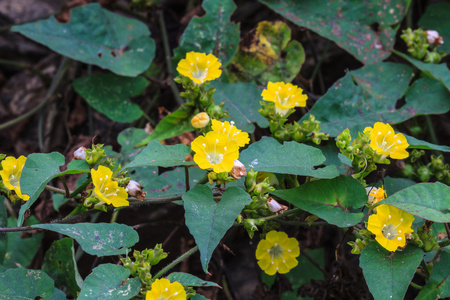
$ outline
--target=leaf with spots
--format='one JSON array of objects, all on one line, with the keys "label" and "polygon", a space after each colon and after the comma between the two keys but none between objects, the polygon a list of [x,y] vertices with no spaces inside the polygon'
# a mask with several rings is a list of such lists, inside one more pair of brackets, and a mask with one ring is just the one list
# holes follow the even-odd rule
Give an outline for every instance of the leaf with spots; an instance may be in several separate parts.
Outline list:
[{"label": "leaf with spots", "polygon": [[342,175],[336,178],[312,181],[304,184],[297,188],[285,190],[278,190],[272,193],[274,195],[312,214],[315,214],[329,223],[341,227],[348,227],[360,223],[365,214],[359,210],[356,212],[352,210],[362,208],[366,204],[367,200],[367,194],[363,185],[357,180],[349,176]]},{"label": "leaf with spots", "polygon": [[128,278],[130,275],[130,271],[123,266],[111,264],[102,264],[95,268],[94,268],[92,272],[85,280],[78,298],[78,300],[91,300],[104,299],[127,300],[132,298],[139,293],[141,285],[139,278]]},{"label": "leaf with spots", "polygon": [[391,253],[374,241],[368,245],[362,250],[360,258],[360,266],[363,271],[364,277],[370,291],[375,299],[403,299],[407,289],[424,255],[423,251],[415,246],[409,245],[402,251],[398,251]]},{"label": "leaf with spots", "polygon": [[112,74],[96,74],[75,79],[73,85],[75,89],[88,103],[88,104],[114,121],[124,123],[130,123],[141,117],[143,113],[139,106],[131,102],[129,98],[141,94],[149,83],[145,78],[140,76],[134,77],[125,77]]},{"label": "leaf with spots", "polygon": [[150,33],[146,24],[136,20],[127,18],[111,12],[103,8],[97,3],[77,7],[71,10],[71,20],[66,24],[58,23],[54,17],[47,19],[21,25],[13,26],[11,30],[19,32],[29,38],[44,45],[61,54],[88,64],[93,64],[108,69],[117,74],[125,76],[135,76],[145,71],[153,60],[155,52],[155,42],[149,37]]},{"label": "leaf with spots", "polygon": [[14,299],[31,300],[45,298],[49,298],[54,293],[55,289],[53,280],[45,273],[39,270],[31,270],[20,268],[16,269],[10,269],[0,274],[0,299]]},{"label": "leaf with spots", "polygon": [[204,185],[197,185],[182,196],[184,203],[186,224],[194,238],[199,248],[201,264],[205,273],[207,273],[208,265],[214,250],[222,238],[245,206],[251,202],[251,198],[249,194],[237,187],[230,187],[225,190],[220,201],[216,203],[213,198],[213,194],[210,188]]},{"label": "leaf with spots", "polygon": [[[373,127],[374,122],[398,123],[419,115],[427,114],[446,113],[450,108],[450,94],[440,82],[431,78],[421,78],[409,86],[409,82],[413,74],[412,69],[407,65],[391,63],[382,63],[374,65],[369,65],[357,70],[349,72],[346,76],[337,81],[316,103],[308,114],[303,117],[299,122],[307,120],[312,113],[320,123],[321,130],[333,136],[338,136],[346,127],[350,129],[352,137],[356,137],[358,132],[362,132],[366,126]],[[404,96],[406,104],[396,110],[396,102]],[[427,95],[427,101],[422,101],[425,94]]]},{"label": "leaf with spots", "polygon": [[63,238],[63,239],[54,241],[45,254],[42,267],[42,271],[46,272],[55,282],[55,286],[58,288],[63,289],[67,288],[72,295],[77,295],[83,283],[83,281],[78,271],[77,264],[75,259],[73,239],[68,238]]},{"label": "leaf with spots", "polygon": [[85,252],[92,255],[102,256],[117,255],[125,254],[129,252],[128,248],[133,246],[139,241],[139,237],[136,231],[131,227],[123,224],[113,223],[89,223],[67,224],[58,224],[44,224],[32,225],[32,227],[39,228],[56,232],[69,236],[77,241]]},{"label": "leaf with spots", "polygon": [[18,217],[17,226],[22,226],[25,211],[30,208],[32,204],[36,201],[48,182],[57,177],[63,175],[68,174],[89,173],[90,171],[88,164],[84,161],[79,160],[75,160],[69,163],[66,171],[61,172],[59,168],[65,164],[65,159],[63,155],[56,152],[46,154],[44,153],[33,153],[28,156],[24,166],[20,180],[21,192],[30,196],[30,199],[22,205]]},{"label": "leaf with spots", "polygon": [[180,46],[174,50],[174,55],[173,59],[175,67],[180,60],[185,58],[186,53],[193,51],[205,53],[212,53],[219,59],[224,67],[228,64],[235,54],[237,50],[239,42],[239,25],[230,22],[230,18],[236,6],[232,0],[224,0],[220,1],[212,0],[204,0],[202,6],[206,13],[203,17],[193,17],[181,37],[179,42]]},{"label": "leaf with spots", "polygon": [[383,204],[389,204],[414,215],[438,223],[450,223],[450,188],[448,185],[438,182],[434,183],[419,183],[405,188],[383,200]]},{"label": "leaf with spots", "polygon": [[[258,0],[297,25],[307,28],[332,41],[350,53],[363,63],[368,64],[379,62],[386,58],[391,54],[395,41],[396,30],[392,26],[400,23],[407,11],[410,0],[370,0],[362,2],[357,2],[349,0],[333,1],[327,1],[305,0],[301,1],[289,0]],[[378,24],[377,29],[373,28],[372,24]]]}]

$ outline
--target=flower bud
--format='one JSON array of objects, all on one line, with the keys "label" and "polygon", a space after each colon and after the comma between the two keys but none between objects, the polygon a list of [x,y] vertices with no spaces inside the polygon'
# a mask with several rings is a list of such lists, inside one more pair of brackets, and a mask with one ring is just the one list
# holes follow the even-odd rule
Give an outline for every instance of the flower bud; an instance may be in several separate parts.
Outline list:
[{"label": "flower bud", "polygon": [[267,199],[267,204],[270,211],[276,214],[280,214],[287,210],[288,208],[287,206],[280,204],[277,201],[270,197],[270,198]]},{"label": "flower bud", "polygon": [[205,112],[202,112],[197,114],[192,118],[191,123],[193,127],[198,129],[206,127],[210,121],[210,119],[209,115]]},{"label": "flower bud", "polygon": [[74,151],[73,156],[74,159],[77,160],[85,160],[86,158],[86,148],[84,147],[79,147],[78,149]]},{"label": "flower bud", "polygon": [[146,195],[146,192],[143,191],[141,185],[140,187],[139,183],[131,179],[125,189],[130,196],[132,196],[141,201],[143,201]]},{"label": "flower bud", "polygon": [[430,44],[437,46],[442,45],[444,42],[442,38],[437,31],[433,30],[428,30],[424,32],[427,34],[427,42]]},{"label": "flower bud", "polygon": [[231,171],[229,172],[232,177],[237,180],[244,176],[248,175],[247,174],[245,167],[239,160],[234,160],[234,164]]},{"label": "flower bud", "polygon": [[210,117],[214,119],[220,120],[223,116],[224,118],[224,112],[221,106],[219,105],[213,104],[215,105],[211,105],[207,108],[207,112]]}]

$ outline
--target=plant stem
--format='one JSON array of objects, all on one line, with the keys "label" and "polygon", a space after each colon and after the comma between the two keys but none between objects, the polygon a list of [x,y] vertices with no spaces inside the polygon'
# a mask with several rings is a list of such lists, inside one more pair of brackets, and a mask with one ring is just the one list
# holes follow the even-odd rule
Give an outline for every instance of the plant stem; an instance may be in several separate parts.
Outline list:
[{"label": "plant stem", "polygon": [[423,287],[419,285],[412,282],[410,282],[410,285],[415,288],[421,290],[423,289]]},{"label": "plant stem", "polygon": [[115,210],[117,211],[114,211],[111,218],[110,223],[115,223],[117,219],[119,212],[119,210]]},{"label": "plant stem", "polygon": [[155,275],[152,277],[156,279],[160,277],[168,271],[188,257],[193,254],[199,249],[198,246],[196,246],[192,248],[185,253],[180,256],[171,263],[165,267],[161,270]]},{"label": "plant stem", "polygon": [[429,279],[431,274],[430,274],[427,264],[423,259],[421,262],[421,265],[425,274],[427,278],[428,279]]},{"label": "plant stem", "polygon": [[46,185],[45,188],[46,190],[56,193],[64,195],[66,195],[66,191],[62,189],[58,188],[48,185]]},{"label": "plant stem", "polygon": [[43,101],[37,106],[26,113],[14,119],[0,125],[0,130],[7,128],[16,124],[24,120],[38,112],[46,105],[58,86],[68,67],[71,61],[71,60],[66,57],[64,57],[61,62],[57,72],[45,96]]},{"label": "plant stem", "polygon": [[187,193],[190,189],[189,176],[189,170],[187,166],[184,166],[185,172],[185,179],[186,191]]},{"label": "plant stem", "polygon": [[68,187],[64,176],[62,176],[60,177],[65,190],[65,197],[68,198],[69,198],[70,194],[70,192]]},{"label": "plant stem", "polygon": [[325,275],[326,278],[327,274],[323,268],[305,252],[301,252],[303,253],[300,255],[302,255],[306,258],[318,269]]},{"label": "plant stem", "polygon": [[182,98],[180,97],[178,88],[177,88],[176,84],[173,79],[171,56],[167,34],[163,13],[163,11],[162,10],[159,14],[158,19],[161,30],[162,39],[166,62],[167,65],[168,75],[170,82],[170,87],[175,98],[179,105],[182,105],[184,102]]},{"label": "plant stem", "polygon": [[39,228],[34,228],[30,226],[25,226],[21,227],[14,227],[0,228],[0,232],[11,232],[26,231],[38,229]]}]

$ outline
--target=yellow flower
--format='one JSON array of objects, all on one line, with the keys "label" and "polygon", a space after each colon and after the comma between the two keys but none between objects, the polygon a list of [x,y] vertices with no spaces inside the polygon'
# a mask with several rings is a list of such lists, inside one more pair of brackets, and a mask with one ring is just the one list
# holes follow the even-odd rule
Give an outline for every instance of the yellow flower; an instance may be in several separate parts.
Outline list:
[{"label": "yellow flower", "polygon": [[364,132],[370,132],[370,147],[377,153],[386,157],[389,156],[394,159],[402,159],[407,158],[410,154],[405,150],[409,145],[406,140],[405,136],[401,133],[395,134],[393,128],[388,124],[378,122],[374,124],[373,130],[371,127],[366,127]]},{"label": "yellow flower", "polygon": [[128,198],[128,194],[124,187],[119,187],[117,181],[112,180],[112,170],[104,166],[99,166],[97,171],[91,168],[91,174],[94,187],[93,195],[99,199],[110,205],[111,203],[114,207],[129,206]]},{"label": "yellow flower", "polygon": [[368,204],[373,205],[379,202],[387,197],[386,192],[384,189],[384,186],[380,187],[382,188],[370,187],[366,187],[366,190],[368,194]]},{"label": "yellow flower", "polygon": [[414,220],[414,216],[391,205],[384,204],[377,207],[377,213],[373,214],[369,217],[367,229],[376,236],[376,241],[388,251],[396,251],[398,247],[404,247],[406,243],[406,239],[405,234],[411,233],[414,231],[411,227]]},{"label": "yellow flower", "polygon": [[307,95],[302,94],[303,90],[297,86],[290,83],[276,82],[278,83],[269,82],[267,89],[263,90],[262,95],[263,100],[273,102],[275,103],[275,112],[284,117],[291,108],[298,107],[302,107],[306,106]]},{"label": "yellow flower", "polygon": [[214,173],[230,172],[234,164],[234,160],[237,160],[239,155],[239,145],[234,141],[230,141],[226,135],[218,133],[214,131],[210,131],[204,136],[199,136],[191,143],[191,147],[195,154],[193,159],[201,169],[213,168]]},{"label": "yellow flower", "polygon": [[26,156],[21,156],[17,159],[11,156],[7,156],[1,163],[3,170],[0,171],[0,175],[3,181],[3,183],[10,191],[14,190],[18,197],[26,201],[30,199],[30,196],[21,193],[20,184],[20,179],[23,168],[26,160]]},{"label": "yellow flower", "polygon": [[197,114],[192,118],[191,123],[191,125],[195,128],[199,128],[197,129],[203,128],[207,126],[210,120],[210,119],[209,115],[205,112],[202,112]]},{"label": "yellow flower", "polygon": [[186,54],[186,58],[181,60],[178,64],[177,70],[180,74],[190,78],[194,83],[199,84],[216,79],[221,76],[222,71],[218,68],[220,68],[221,64],[218,60],[213,54],[209,54],[194,52],[190,52]]},{"label": "yellow flower", "polygon": [[183,287],[179,282],[175,282],[171,283],[168,279],[163,278],[161,279],[157,279],[152,283],[151,290],[147,292],[146,296],[146,300],[186,300],[187,296],[185,291]]},{"label": "yellow flower", "polygon": [[233,121],[229,122],[228,121],[222,122],[213,119],[211,122],[212,122],[212,130],[219,133],[223,134],[227,136],[228,140],[232,141],[236,141],[239,147],[242,147],[249,143],[250,139],[248,133],[244,132],[242,132],[234,126],[234,122]]},{"label": "yellow flower", "polygon": [[266,235],[266,239],[262,239],[259,243],[256,250],[256,257],[258,260],[258,264],[262,270],[269,275],[273,275],[277,272],[281,274],[287,273],[298,264],[297,258],[300,254],[300,250],[298,242],[295,238],[288,238],[287,234],[283,232],[271,231]]}]

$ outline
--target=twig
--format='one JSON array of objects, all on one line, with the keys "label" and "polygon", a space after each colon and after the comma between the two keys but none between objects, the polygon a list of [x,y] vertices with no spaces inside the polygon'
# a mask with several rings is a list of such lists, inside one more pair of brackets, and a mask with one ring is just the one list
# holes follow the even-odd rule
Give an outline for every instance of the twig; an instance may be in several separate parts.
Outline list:
[{"label": "twig", "polygon": [[168,265],[161,270],[155,275],[152,277],[156,279],[160,277],[171,269],[179,263],[181,262],[188,257],[196,252],[199,248],[200,247],[196,246],[194,247],[183,254],[173,261]]},{"label": "twig", "polygon": [[23,227],[12,227],[4,228],[0,228],[0,232],[11,232],[26,231],[38,229],[39,228],[34,228],[30,226],[25,226]]},{"label": "twig", "polygon": [[71,60],[66,57],[64,57],[52,82],[42,102],[34,108],[26,113],[14,119],[0,125],[0,130],[7,128],[20,122],[24,120],[33,115],[39,111],[46,105],[58,86],[71,61]]}]

